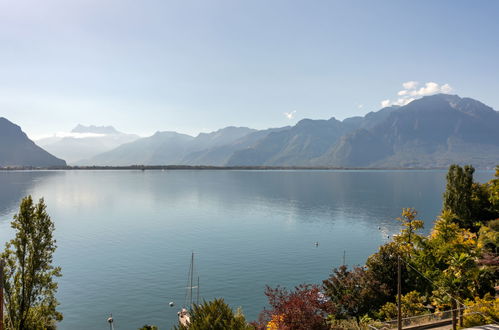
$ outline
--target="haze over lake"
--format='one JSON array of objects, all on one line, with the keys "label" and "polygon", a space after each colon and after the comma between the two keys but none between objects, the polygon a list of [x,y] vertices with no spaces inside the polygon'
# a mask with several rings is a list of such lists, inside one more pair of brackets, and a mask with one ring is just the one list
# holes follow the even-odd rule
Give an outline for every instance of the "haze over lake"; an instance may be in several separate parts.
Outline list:
[{"label": "haze over lake", "polygon": [[[176,320],[176,312],[183,303],[191,252],[195,252],[196,273],[200,276],[202,299],[222,297],[233,307],[241,306],[248,320],[256,319],[259,312],[266,306],[265,284],[290,287],[303,283],[319,283],[328,276],[332,269],[340,265],[346,250],[346,265],[363,264],[368,256],[400,229],[395,219],[404,207],[415,207],[428,230],[441,208],[441,197],[445,187],[445,171],[207,171],[180,170],[174,171],[110,171],[0,171],[0,241],[3,245],[13,234],[9,224],[22,196],[29,194],[36,198],[44,197],[51,217],[56,226],[55,234],[58,244],[54,264],[62,267],[63,277],[59,279],[58,297],[64,317],[59,329],[105,329],[108,314],[113,313],[116,329],[136,329],[149,322],[167,330]],[[493,172],[476,172],[475,181],[485,182],[493,177]],[[167,305],[170,301],[177,303],[173,309]]]}]

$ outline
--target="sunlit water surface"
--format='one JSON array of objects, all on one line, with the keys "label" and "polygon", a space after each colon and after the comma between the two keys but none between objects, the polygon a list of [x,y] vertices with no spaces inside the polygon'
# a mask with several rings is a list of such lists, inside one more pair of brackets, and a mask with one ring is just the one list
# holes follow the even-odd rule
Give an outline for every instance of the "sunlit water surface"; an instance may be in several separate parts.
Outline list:
[{"label": "sunlit water surface", "polygon": [[[428,230],[441,209],[441,197],[445,187],[445,171],[200,171],[179,170],[175,171],[0,171],[0,240],[2,244],[13,236],[9,224],[22,196],[30,194],[35,198],[44,197],[51,217],[55,223],[58,248],[55,257],[55,264],[62,267],[63,277],[59,279],[58,297],[64,318],[59,329],[108,329],[107,318],[111,312],[115,320],[115,329],[136,329],[149,322],[167,330],[175,323],[177,308],[184,303],[191,252],[195,252],[196,273],[200,275],[200,297],[207,300],[221,296],[233,307],[241,306],[248,320],[254,320],[266,304],[265,285],[292,287],[301,283],[319,283],[344,261],[349,265],[363,264],[366,258],[401,228],[395,219],[404,207],[415,207]],[[474,179],[484,182],[493,177],[492,172],[477,172]],[[172,308],[167,305],[171,300],[177,304]]]}]

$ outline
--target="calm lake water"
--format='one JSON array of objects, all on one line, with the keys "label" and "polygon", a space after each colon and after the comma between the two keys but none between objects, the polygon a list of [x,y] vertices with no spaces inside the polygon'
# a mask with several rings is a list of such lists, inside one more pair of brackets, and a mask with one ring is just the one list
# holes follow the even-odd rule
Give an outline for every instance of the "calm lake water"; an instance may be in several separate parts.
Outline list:
[{"label": "calm lake water", "polygon": [[[178,171],[46,171],[0,172],[0,243],[4,244],[13,234],[9,224],[22,196],[30,194],[35,198],[44,197],[50,214],[56,225],[55,237],[59,241],[54,263],[62,267],[63,277],[59,279],[58,297],[64,317],[59,329],[108,329],[107,318],[110,312],[115,319],[115,329],[136,329],[149,322],[167,330],[175,323],[177,308],[184,303],[191,252],[195,252],[196,273],[200,275],[200,296],[207,300],[221,296],[234,308],[241,306],[248,320],[254,320],[266,304],[264,285],[292,287],[301,283],[319,283],[328,276],[333,268],[340,266],[345,252],[347,265],[363,264],[366,258],[400,229],[396,219],[403,207],[415,207],[428,230],[441,208],[441,197],[445,187],[445,171]],[[493,172],[476,172],[475,180],[485,182],[493,177]],[[171,300],[177,304],[173,309],[167,305]]]}]

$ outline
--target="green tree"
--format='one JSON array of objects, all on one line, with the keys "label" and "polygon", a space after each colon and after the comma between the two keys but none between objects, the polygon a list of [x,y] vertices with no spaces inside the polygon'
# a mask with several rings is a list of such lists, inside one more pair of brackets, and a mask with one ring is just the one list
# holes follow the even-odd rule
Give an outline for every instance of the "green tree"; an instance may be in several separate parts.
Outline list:
[{"label": "green tree", "polygon": [[[233,311],[224,301],[223,299],[215,299],[215,300],[206,302],[206,301],[199,305],[194,305],[193,309],[191,313],[190,323],[188,328],[190,330],[221,330],[225,329],[242,330],[254,329],[252,326],[248,325],[243,314],[238,310],[235,314]],[[183,330],[187,329],[185,326],[180,325],[174,328]]]},{"label": "green tree", "polygon": [[56,242],[53,237],[54,225],[46,211],[46,206],[43,199],[39,200],[38,204],[34,204],[31,196],[27,196],[21,202],[19,210],[10,225],[16,232],[15,237],[7,243],[2,256],[6,263],[4,270],[4,288],[6,308],[6,328],[11,329],[55,329],[57,321],[62,320],[62,314],[55,310],[58,304],[55,295],[58,286],[53,278],[61,276],[61,268],[52,266],[53,254],[56,249]]},{"label": "green tree", "polygon": [[[382,284],[385,288],[385,294],[377,299],[380,303],[375,305],[373,300],[373,308],[378,309],[388,301],[395,301],[394,298],[397,293],[398,255],[403,256],[405,255],[399,244],[395,242],[389,242],[380,246],[377,252],[368,257],[366,263],[367,271],[373,280]],[[401,268],[402,295],[414,290],[431,292],[431,288],[426,288],[429,286],[427,281],[418,274],[404,262],[402,260]],[[409,260],[405,256],[404,260]]]},{"label": "green tree", "polygon": [[323,282],[326,296],[330,299],[334,313],[336,318],[343,318],[354,317],[359,325],[361,316],[377,310],[386,296],[387,290],[386,286],[372,277],[371,273],[360,267],[354,267],[350,272],[345,265],[333,270],[333,274]]},{"label": "green tree", "polygon": [[[425,305],[425,297],[422,297],[420,293],[416,291],[411,291],[401,297],[401,310],[403,318],[426,314],[430,313],[429,312]],[[388,320],[392,320],[397,318],[398,312],[397,303],[389,302],[384,305],[380,308],[379,315],[381,319]]]},{"label": "green tree", "polygon": [[499,165],[497,165],[495,169],[495,178],[493,179],[489,182],[489,201],[491,204],[492,210],[496,215],[499,219]]},{"label": "green tree", "polygon": [[416,209],[410,208],[403,208],[401,217],[397,218],[396,220],[402,223],[403,229],[402,227],[401,233],[394,238],[396,242],[402,245],[407,249],[410,255],[410,250],[413,250],[414,244],[421,241],[422,237],[415,232],[423,227],[424,223],[422,220],[416,219],[417,213]]},{"label": "green tree", "polygon": [[457,218],[461,226],[465,228],[473,228],[473,222],[479,219],[473,219],[473,202],[472,198],[473,184],[473,177],[474,169],[470,164],[463,167],[454,164],[448,168],[446,190],[443,196],[443,210],[451,211]]}]

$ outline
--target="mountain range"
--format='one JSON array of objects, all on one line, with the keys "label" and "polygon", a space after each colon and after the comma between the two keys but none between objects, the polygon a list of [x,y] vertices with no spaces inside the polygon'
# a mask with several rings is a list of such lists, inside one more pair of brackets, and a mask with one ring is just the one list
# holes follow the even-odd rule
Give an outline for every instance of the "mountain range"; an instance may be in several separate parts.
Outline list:
[{"label": "mountain range", "polygon": [[228,127],[209,133],[192,136],[175,132],[157,132],[149,137],[139,138],[135,135],[120,133],[111,127],[77,126],[71,133],[78,134],[90,134],[89,136],[67,137],[56,140],[37,141],[48,150],[74,164],[83,166],[170,165],[255,166],[353,167],[384,168],[445,167],[453,163],[466,163],[482,168],[493,167],[499,163],[499,112],[476,100],[447,94],[437,94],[412,101],[407,105],[386,107],[366,115],[348,118],[341,121],[334,118],[326,120],[303,119],[293,126],[256,130],[245,127]]},{"label": "mountain range", "polygon": [[40,139],[35,141],[36,143],[49,152],[61,158],[66,160],[69,164],[73,164],[84,159],[89,159],[99,154],[113,149],[125,143],[131,142],[140,138],[137,134],[127,134],[117,131],[113,126],[86,126],[78,124],[70,133],[69,136],[57,136]]},{"label": "mountain range", "polygon": [[478,167],[490,167],[499,163],[499,112],[474,99],[445,94],[437,94],[416,100],[404,106],[393,106],[384,108],[361,117],[351,117],[341,121],[334,118],[327,120],[302,119],[295,126],[257,131],[242,127],[228,127],[215,132],[194,137],[173,132],[158,132],[152,136],[134,141],[80,163],[86,165],[130,165],[134,164],[155,165],[167,164],[184,165],[245,166],[296,166],[319,167],[444,167],[454,163],[471,163]]}]

